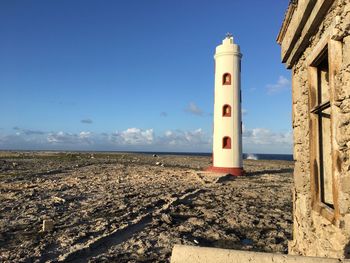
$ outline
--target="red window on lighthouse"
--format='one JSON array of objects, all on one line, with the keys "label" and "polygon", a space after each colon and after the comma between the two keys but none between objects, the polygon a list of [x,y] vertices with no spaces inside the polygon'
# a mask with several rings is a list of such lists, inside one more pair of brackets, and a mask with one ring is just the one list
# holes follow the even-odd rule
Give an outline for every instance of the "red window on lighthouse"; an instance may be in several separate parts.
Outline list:
[{"label": "red window on lighthouse", "polygon": [[223,85],[231,85],[231,75],[230,73],[227,73],[223,74],[223,79],[222,81]]},{"label": "red window on lighthouse", "polygon": [[223,149],[231,149],[231,138],[229,137],[224,137],[223,140]]},{"label": "red window on lighthouse", "polygon": [[231,106],[226,104],[226,105],[223,106],[223,112],[222,116],[225,117],[231,117]]}]

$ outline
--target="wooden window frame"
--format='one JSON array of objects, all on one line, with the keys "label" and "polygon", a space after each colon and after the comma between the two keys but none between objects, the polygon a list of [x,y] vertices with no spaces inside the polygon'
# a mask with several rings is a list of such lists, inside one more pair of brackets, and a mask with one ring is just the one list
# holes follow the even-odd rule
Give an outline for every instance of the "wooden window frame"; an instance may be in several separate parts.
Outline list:
[{"label": "wooden window frame", "polygon": [[[309,138],[310,160],[310,174],[311,196],[311,203],[312,209],[334,224],[340,219],[338,196],[339,190],[338,179],[335,170],[336,159],[334,154],[335,136],[334,119],[332,107],[334,99],[335,80],[335,76],[340,69],[342,54],[342,43],[331,39],[328,33],[326,34],[316,46],[306,62],[308,66],[309,100]],[[322,201],[320,181],[320,173],[319,146],[318,133],[319,135],[318,113],[329,107],[332,114],[330,118],[331,134],[332,172],[332,182],[333,208],[323,202]],[[328,59],[329,85],[329,101],[322,104],[318,104],[318,100],[319,74],[318,66],[327,51]]]}]

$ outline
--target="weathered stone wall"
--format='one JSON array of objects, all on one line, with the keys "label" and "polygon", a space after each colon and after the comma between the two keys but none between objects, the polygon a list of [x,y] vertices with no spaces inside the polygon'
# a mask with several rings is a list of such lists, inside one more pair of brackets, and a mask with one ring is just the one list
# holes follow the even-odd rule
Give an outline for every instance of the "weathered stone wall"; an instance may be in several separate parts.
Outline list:
[{"label": "weathered stone wall", "polygon": [[[294,157],[296,161],[294,173],[294,190],[293,194],[294,216],[293,239],[289,245],[289,253],[312,256],[346,258],[350,258],[350,131],[350,25],[350,0],[339,0],[334,3],[317,31],[310,40],[310,44],[292,69],[293,103]],[[335,77],[334,100],[332,106],[332,120],[335,133],[333,146],[336,162],[333,167],[337,170],[337,184],[339,188],[339,194],[338,198],[340,217],[333,223],[311,209],[310,172],[309,121],[308,103],[309,99],[308,66],[306,61],[324,34],[328,33],[331,28],[332,39],[342,42],[342,58],[339,62],[339,72]]]}]

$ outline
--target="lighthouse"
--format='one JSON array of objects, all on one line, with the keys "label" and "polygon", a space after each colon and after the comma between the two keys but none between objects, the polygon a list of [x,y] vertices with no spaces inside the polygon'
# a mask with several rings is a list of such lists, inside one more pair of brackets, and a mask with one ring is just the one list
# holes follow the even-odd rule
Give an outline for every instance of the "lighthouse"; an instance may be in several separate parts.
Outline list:
[{"label": "lighthouse", "polygon": [[227,33],[221,45],[217,46],[214,58],[215,60],[215,77],[214,100],[214,117],[213,140],[213,166],[207,170],[221,173],[228,173],[235,176],[243,175],[242,146],[242,133],[241,110],[241,60],[242,56],[239,45],[235,44],[232,34]]}]

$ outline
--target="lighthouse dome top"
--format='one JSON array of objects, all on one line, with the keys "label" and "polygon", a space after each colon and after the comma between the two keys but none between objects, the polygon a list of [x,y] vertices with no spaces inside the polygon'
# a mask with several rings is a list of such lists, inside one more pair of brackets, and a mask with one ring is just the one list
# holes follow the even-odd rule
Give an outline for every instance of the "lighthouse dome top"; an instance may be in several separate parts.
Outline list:
[{"label": "lighthouse dome top", "polygon": [[215,56],[228,54],[233,55],[237,55],[241,56],[240,49],[239,45],[235,44],[234,41],[233,35],[231,33],[227,33],[225,38],[223,39],[222,44],[216,47],[216,51]]}]

